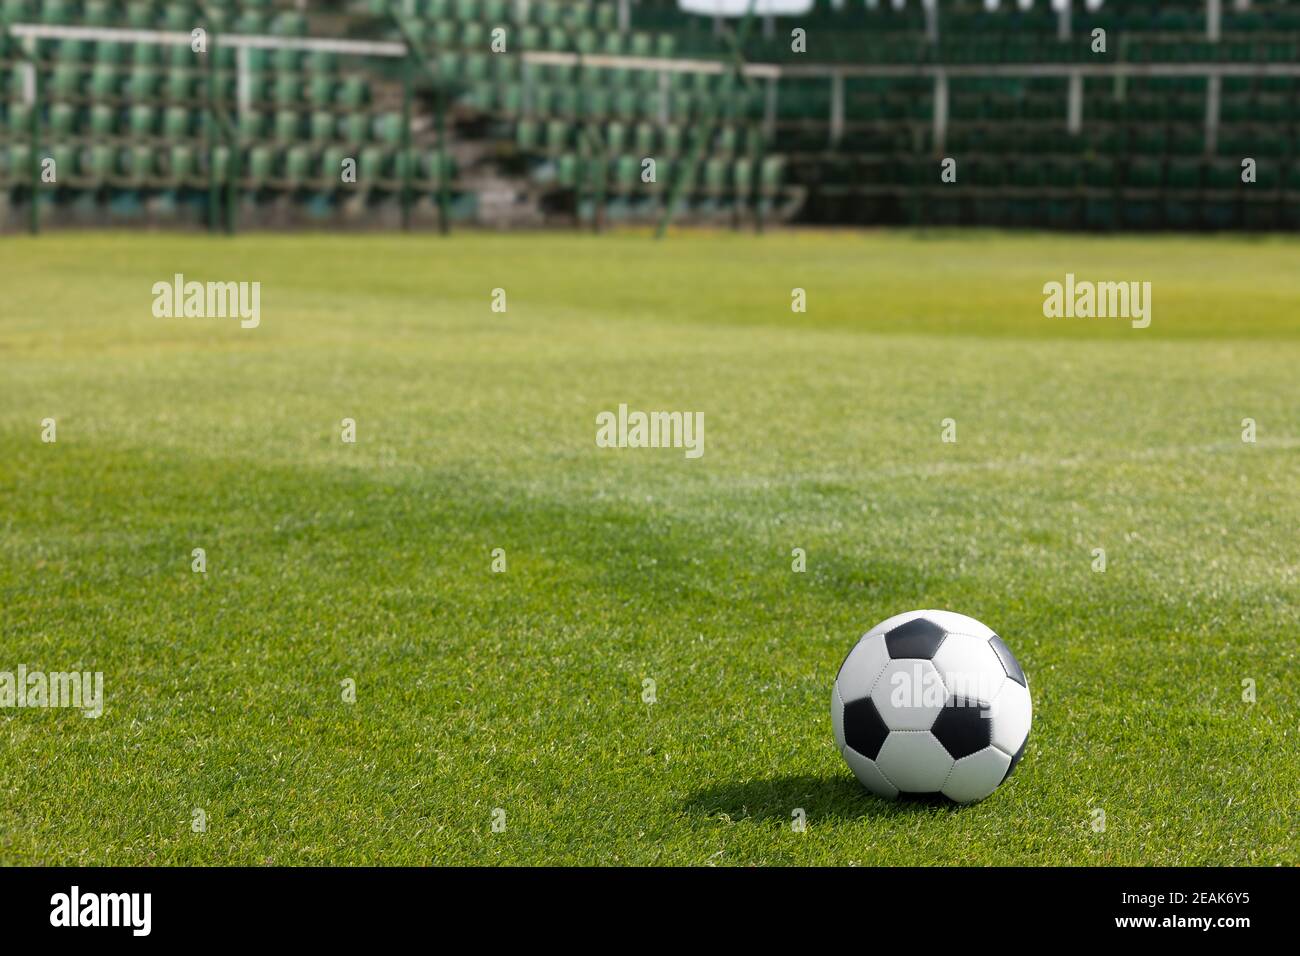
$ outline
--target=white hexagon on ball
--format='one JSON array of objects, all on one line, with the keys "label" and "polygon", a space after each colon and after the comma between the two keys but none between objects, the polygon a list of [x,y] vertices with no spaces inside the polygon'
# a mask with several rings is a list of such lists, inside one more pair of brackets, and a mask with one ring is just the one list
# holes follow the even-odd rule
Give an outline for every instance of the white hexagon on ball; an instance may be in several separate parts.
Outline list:
[{"label": "white hexagon on ball", "polygon": [[930,732],[894,731],[887,738],[876,761],[878,768],[890,782],[901,791],[919,794],[934,793],[941,790],[956,761]]},{"label": "white hexagon on ball", "polygon": [[931,661],[905,659],[888,661],[871,692],[871,697],[889,730],[928,730],[946,702],[947,692],[940,675]]},{"label": "white hexagon on ball", "polygon": [[997,697],[1007,679],[999,658],[987,638],[949,633],[934,656],[933,664],[950,695],[967,700],[988,703]]}]

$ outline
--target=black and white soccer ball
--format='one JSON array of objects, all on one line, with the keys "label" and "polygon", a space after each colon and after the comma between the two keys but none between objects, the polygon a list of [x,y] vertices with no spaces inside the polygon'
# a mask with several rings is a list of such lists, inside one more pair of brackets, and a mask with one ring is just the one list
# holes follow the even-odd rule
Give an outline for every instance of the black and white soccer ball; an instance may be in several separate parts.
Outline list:
[{"label": "black and white soccer ball", "polygon": [[832,692],[832,722],[836,744],[858,780],[873,793],[891,799],[901,794],[942,794],[961,804],[989,796],[1012,772],[1024,753],[1032,718],[1031,700],[1024,672],[1006,644],[992,630],[973,618],[943,610],[919,610],[896,615],[872,628],[859,641],[842,664]]}]

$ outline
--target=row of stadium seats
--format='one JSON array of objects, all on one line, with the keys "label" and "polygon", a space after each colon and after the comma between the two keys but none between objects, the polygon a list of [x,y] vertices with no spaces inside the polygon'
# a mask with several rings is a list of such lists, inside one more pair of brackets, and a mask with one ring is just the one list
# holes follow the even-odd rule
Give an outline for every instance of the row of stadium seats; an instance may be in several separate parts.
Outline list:
[{"label": "row of stadium seats", "polygon": [[[63,63],[81,63],[123,67],[127,66],[195,68],[201,59],[187,43],[154,44],[150,43],[127,43],[114,40],[62,39],[45,39],[39,41],[36,53],[39,60]],[[334,53],[283,48],[272,50],[253,48],[246,52],[248,66],[252,72],[291,70],[317,74],[337,73],[346,59]],[[232,46],[220,46],[213,54],[202,56],[205,61],[212,55],[219,70],[233,70],[237,62],[237,52]],[[121,28],[121,24],[112,24],[113,29]]]},{"label": "row of stadium seats", "polygon": [[[874,222],[899,222],[914,225],[945,226],[968,225],[1098,230],[1294,230],[1300,228],[1300,195],[1281,203],[1273,194],[1260,194],[1257,200],[1205,197],[1155,199],[1102,194],[1052,197],[1042,195],[968,194],[962,196],[931,190],[910,192],[907,197],[855,194],[824,196],[816,203],[831,205],[845,221]],[[827,209],[813,208],[814,217],[826,217]]]},{"label": "row of stadium seats", "polygon": [[[173,68],[163,71],[147,67],[120,68],[109,65],[86,67],[64,63],[41,69],[40,82],[44,96],[51,99],[101,101],[127,100],[135,103],[207,100],[209,79],[202,71],[189,68]],[[332,105],[350,109],[362,108],[370,99],[370,85],[362,75],[301,74],[291,70],[249,74],[247,90],[252,103]],[[0,75],[0,98],[16,98],[22,92],[22,78],[19,65],[13,64]],[[219,96],[231,103],[238,94],[238,81],[236,75],[226,72],[217,74],[215,87]]]},{"label": "row of stadium seats", "polygon": [[[135,185],[105,190],[59,190],[41,193],[38,201],[42,219],[77,226],[121,225],[174,228],[195,227],[207,221],[213,208],[208,188],[193,187],[159,188]],[[373,190],[364,192],[306,191],[298,195],[268,193],[262,189],[246,189],[238,194],[239,219],[243,227],[298,228],[349,228],[378,224],[394,229],[401,222],[401,194],[393,190]],[[473,221],[478,211],[478,196],[472,192],[457,192],[450,195],[449,213],[452,222]],[[412,193],[414,221],[431,227],[437,220],[438,195],[427,190]],[[220,216],[226,213],[226,196],[222,194],[215,207]]]},{"label": "row of stadium seats", "polygon": [[[1074,33],[1085,32],[1094,26],[1138,32],[1205,32],[1206,0],[1072,0],[1071,21]],[[922,0],[815,0],[810,12],[772,17],[776,31],[786,34],[796,25],[809,30],[834,30],[850,32],[922,32],[927,24]],[[982,0],[936,0],[940,30],[968,33],[1033,33],[1049,38],[1057,34],[1060,14],[1051,0],[1031,0],[1027,8],[1017,0],[1002,0],[994,7]],[[1236,4],[1229,0],[1222,5],[1221,24],[1224,33],[1270,30],[1294,30],[1300,27],[1300,12],[1291,0],[1254,0],[1247,4]],[[639,0],[633,8],[633,25],[648,30],[708,30],[707,18],[684,16],[676,0]]]},{"label": "row of stadium seats", "polygon": [[[682,158],[658,158],[653,182],[643,181],[643,157],[629,153],[601,160],[570,152],[557,155],[552,163],[537,167],[533,178],[544,181],[553,177],[544,170],[553,169],[554,184],[567,189],[595,189],[599,184],[615,195],[654,194],[665,190],[680,178],[688,197],[759,196],[770,200],[780,194],[783,160],[772,155],[760,161],[713,156],[695,165]],[[286,190],[344,191],[400,188],[408,168],[416,190],[437,187],[437,153],[427,151],[364,147],[351,157],[339,147],[319,151],[306,146],[278,147],[258,145],[242,151],[238,167],[240,182],[247,188],[265,187]],[[63,188],[99,188],[107,186],[170,188],[205,185],[213,173],[223,181],[230,171],[231,153],[225,145],[210,150],[194,145],[155,146],[137,143],[130,146],[116,146],[99,141],[57,142],[43,145],[39,157],[54,160],[54,183]],[[27,143],[16,143],[0,153],[0,178],[12,185],[23,185],[31,173],[31,151]],[[344,182],[345,161],[356,160],[356,183]],[[447,166],[450,181],[457,176],[453,161]]]},{"label": "row of stadium seats", "polygon": [[[163,109],[141,104],[118,107],[98,103],[84,110],[65,103],[53,103],[44,112],[41,125],[45,136],[60,138],[83,136],[99,139],[125,138],[144,139],[159,137],[172,141],[196,137],[204,131],[207,115],[205,110],[175,106]],[[399,113],[323,112],[301,113],[283,110],[268,112],[252,111],[238,112],[235,122],[241,137],[249,141],[272,139],[288,143],[307,141],[314,143],[338,142],[356,144],[369,142],[397,144],[402,138],[402,117]],[[26,137],[30,126],[30,107],[23,103],[0,103],[0,128],[15,136]]]},{"label": "row of stadium seats", "polygon": [[[606,70],[565,78],[557,72],[525,69],[531,81],[543,76],[548,82],[481,82],[469,85],[469,99],[509,113],[574,116],[648,116],[727,112],[755,115],[762,111],[762,92],[735,86],[730,93],[697,79],[677,78],[665,93],[645,83],[620,89]],[[207,76],[195,68],[120,67],[107,64],[84,66],[57,62],[41,70],[41,85],[47,96],[67,98],[182,101],[206,98]],[[999,81],[996,85],[970,79],[950,94],[950,116],[978,119],[1055,118],[1066,109],[1066,80],[1061,80]],[[1100,119],[1199,119],[1204,111],[1205,80],[1194,78],[1155,86],[1153,81],[1132,80],[1120,99],[1102,83],[1090,82],[1089,113]],[[248,95],[253,102],[329,105],[358,109],[370,100],[369,82],[360,74],[326,74],[277,69],[248,75]],[[853,79],[845,82],[844,115],[847,120],[924,119],[932,112],[932,85],[924,81],[884,83]],[[1223,84],[1222,117],[1225,121],[1283,121],[1300,117],[1299,82],[1289,77],[1227,79]],[[830,115],[831,91],[825,78],[783,82],[777,104],[780,118],[813,118]],[[15,98],[23,88],[19,66],[11,63],[0,72],[0,98]],[[236,96],[238,78],[227,70],[217,75],[218,93],[229,101]]]},{"label": "row of stadium seats", "polygon": [[[1081,134],[1071,135],[1063,125],[955,124],[948,130],[943,154],[959,158],[979,154],[999,154],[1034,161],[1053,155],[1139,156],[1200,159],[1206,156],[1204,127],[1182,124],[1087,124]],[[828,144],[824,127],[812,127],[803,133],[786,130],[780,142],[785,152],[832,156],[905,157],[938,153],[930,128],[899,126],[878,126],[848,129],[837,144]],[[1270,125],[1232,126],[1220,130],[1212,157],[1238,161],[1245,157],[1300,157],[1300,127]]]},{"label": "row of stadium seats", "polygon": [[[1076,142],[1061,130],[1041,131],[1040,149],[1055,154],[1009,161],[1001,153],[1021,151],[1030,138],[1023,133],[992,128],[1008,137],[1003,140],[980,129],[950,131],[950,152],[960,157],[961,183],[980,186],[1009,186],[1019,189],[1091,187],[1105,189],[1121,187],[1194,191],[1203,188],[1235,188],[1239,182],[1239,156],[1248,152],[1259,157],[1258,189],[1271,189],[1285,171],[1290,189],[1300,186],[1300,167],[1269,163],[1269,157],[1295,153],[1300,138],[1274,144],[1272,149],[1246,149],[1257,143],[1221,144],[1220,154],[1235,157],[1214,162],[1161,157],[1164,131],[1137,126],[1123,131],[1130,139],[1106,144],[1108,153],[1130,157],[1125,161],[1095,155],[1082,158],[1060,154],[1060,144]],[[69,130],[56,120],[46,130],[57,138],[47,151],[59,159],[60,168],[87,173],[93,182],[114,181],[110,173],[119,168],[125,181],[133,182],[155,175],[156,169],[185,170],[202,151],[189,147],[172,147],[170,166],[146,158],[159,153],[143,143],[127,149],[103,142],[104,128],[87,130],[99,139],[67,162],[69,143],[57,139]],[[934,161],[917,162],[916,142],[897,135],[892,142],[887,138],[865,138],[854,144],[860,161],[850,167],[840,158],[826,164],[823,174],[832,190],[838,182],[860,182],[864,189],[926,181],[924,176],[909,178],[901,171],[924,168],[933,177]],[[616,182],[635,184],[644,156],[658,156],[661,183],[674,172],[671,160],[688,146],[679,127],[667,127],[665,137],[658,128],[646,123],[631,130],[612,123],[601,132],[612,154],[634,145],[636,152],[613,160]],[[303,145],[272,150],[259,146],[250,153],[250,179],[260,183],[286,181],[293,186],[315,174],[328,179],[338,153],[314,153]],[[576,124],[546,123],[544,138],[538,124],[521,123],[515,137],[524,151],[569,155],[579,141]],[[741,137],[736,128],[725,128],[706,146],[704,166],[716,183]],[[363,182],[374,180],[393,152],[362,151]],[[17,135],[26,130],[26,115],[12,107],[5,124]],[[129,111],[136,125],[126,132],[139,138],[154,131],[141,125],[139,108]],[[779,178],[779,160],[772,158],[766,180],[774,189]],[[394,139],[392,113],[379,117],[390,130],[385,138]],[[1093,149],[1099,141],[1094,135],[1073,148]],[[244,134],[255,140],[255,128],[244,126]],[[1274,127],[1264,127],[1259,138],[1265,140]],[[322,161],[326,173],[310,173]],[[1141,158],[1142,149],[1156,156]],[[271,170],[287,170],[283,178]],[[11,168],[26,169],[20,161]],[[559,185],[571,185],[563,176]]]},{"label": "row of stadium seats", "polygon": [[523,152],[561,153],[574,148],[584,137],[584,132],[594,132],[610,153],[634,152],[641,157],[673,157],[686,154],[701,134],[707,138],[703,145],[705,155],[726,158],[738,155],[752,156],[763,149],[757,131],[752,127],[725,125],[717,127],[689,127],[643,123],[632,126],[617,122],[602,124],[580,124],[557,120],[542,122],[534,120],[520,120],[515,127],[515,142]]},{"label": "row of stadium seats", "polygon": [[393,6],[403,15],[420,19],[477,22],[493,25],[534,25],[546,28],[562,28],[573,31],[591,29],[607,32],[617,29],[617,6],[606,0],[534,0],[522,4],[511,0],[393,0],[358,0],[350,5],[354,11],[383,15]]},{"label": "row of stadium seats", "polygon": [[[1243,183],[1241,163],[1225,160],[1204,160],[1057,156],[1047,159],[1026,160],[990,154],[961,159],[957,168],[957,182],[946,186],[957,191],[998,191],[1051,194],[1081,191],[1222,191],[1257,197],[1281,189],[1300,194],[1300,160],[1258,160],[1255,183]],[[939,160],[904,157],[841,157],[818,166],[816,173],[826,177],[825,187],[832,192],[891,193],[902,187],[941,186]]]},{"label": "row of stadium seats", "polygon": [[[1300,26],[1300,7],[1286,0],[1256,1],[1243,10],[1225,2],[1221,21],[1222,43],[1207,45],[1205,0],[1145,2],[1141,0],[1113,0],[1099,5],[1074,2],[1070,41],[1058,41],[1059,16],[1047,0],[1039,0],[1026,10],[1013,0],[1005,0],[993,11],[981,0],[938,0],[939,42],[926,38],[926,17],[919,0],[908,0],[900,8],[888,0],[872,4],[853,0],[834,4],[819,0],[810,13],[774,18],[770,31],[753,30],[745,46],[745,57],[754,61],[885,62],[1001,63],[1074,60],[1095,62],[1097,56],[1091,49],[1091,31],[1097,27],[1108,31],[1110,56],[1123,46],[1125,59],[1156,62],[1224,59],[1242,61],[1263,58],[1272,62],[1286,62],[1288,46],[1270,50],[1269,36],[1291,41]],[[708,18],[683,16],[674,0],[641,0],[634,7],[634,25],[638,30],[662,31],[675,36],[679,50],[694,56],[726,51]],[[792,51],[789,32],[797,26],[807,32],[807,54]]]},{"label": "row of stadium seats", "polygon": [[759,96],[741,91],[729,96],[692,94],[684,91],[663,95],[657,92],[639,93],[632,91],[614,92],[596,87],[552,86],[527,87],[522,85],[481,83],[466,89],[461,100],[477,110],[513,117],[525,115],[543,118],[583,118],[597,120],[609,118],[679,121],[725,117],[761,117],[762,103]]},{"label": "row of stadium seats", "polygon": [[[626,34],[611,30],[586,29],[572,32],[559,27],[524,26],[517,28],[505,27],[506,50],[565,51],[594,55],[649,57],[670,57],[675,54],[676,42],[672,35],[639,33]],[[479,21],[429,20],[403,18],[412,36],[424,42],[430,50],[488,51],[490,47],[490,31],[498,28]]]},{"label": "row of stadium seats", "polygon": [[[433,70],[441,78],[469,83],[486,81],[603,87],[612,90],[659,90],[661,85],[669,91],[704,95],[722,92],[732,83],[721,73],[691,72],[671,72],[663,74],[652,68],[614,68],[526,62],[519,56],[476,52],[442,51],[429,54]],[[118,41],[43,40],[37,59],[68,69],[85,68],[158,70],[164,68],[195,69],[201,59],[183,44],[127,44]],[[258,77],[268,72],[301,74],[303,83],[318,77],[337,76],[340,72],[340,58],[334,54],[286,49],[279,50],[249,49],[246,56],[250,73]],[[215,52],[217,70],[228,74],[236,68],[237,56],[234,48],[226,45]]]},{"label": "row of stadium seats", "polygon": [[[1206,107],[1206,92],[1195,93],[1127,94],[1122,100],[1106,93],[1085,97],[1084,112],[1087,121],[1154,123],[1166,122],[1203,123]],[[1058,121],[1067,115],[1067,97],[1063,90],[1060,94],[1029,94],[1025,96],[987,95],[969,92],[949,94],[949,121],[1017,122]],[[880,96],[845,97],[843,116],[845,123],[927,122],[933,115],[933,98],[927,93],[892,93]],[[1282,95],[1225,94],[1221,96],[1220,121],[1224,123],[1287,123],[1300,121],[1300,100]],[[823,90],[798,90],[785,90],[778,107],[778,119],[799,122],[824,122],[831,110],[830,95]]]},{"label": "row of stadium seats", "polygon": [[[742,217],[749,218],[757,212],[765,218],[772,214],[774,203],[768,199],[749,200],[733,196],[712,197],[697,195],[679,198],[674,207],[677,217],[688,217],[697,222],[712,223],[735,222]],[[655,223],[661,216],[667,203],[666,197],[615,196],[606,197],[602,212],[606,224]],[[576,204],[575,215],[580,223],[592,223],[597,217],[597,202],[585,194]]]},{"label": "row of stadium seats", "polygon": [[[1044,42],[1022,35],[991,38],[952,37],[933,44],[919,37],[888,40],[875,33],[860,40],[838,35],[817,41],[816,57],[819,62],[855,63],[866,62],[895,65],[936,63],[953,64],[1022,64],[1056,62],[1091,64],[1102,62],[1157,63],[1223,62],[1228,63],[1293,62],[1298,48],[1294,33],[1251,38],[1226,39],[1217,43],[1206,43],[1200,35],[1138,39],[1126,35],[1110,42],[1104,55],[1093,52],[1087,35],[1070,41]],[[777,62],[790,59],[760,51],[752,53],[754,62]]]},{"label": "row of stadium seats", "polygon": [[[479,110],[517,116],[651,119],[669,117],[680,120],[702,116],[762,114],[761,95],[738,88],[732,94],[692,92],[686,89],[638,91],[633,89],[614,90],[598,85],[557,85],[479,82],[462,89],[461,100]],[[45,98],[72,102],[193,103],[207,101],[208,79],[200,70],[176,68],[164,72],[147,68],[118,69],[111,66],[84,68],[74,65],[58,64],[41,70],[41,87]],[[249,75],[247,93],[251,104],[335,106],[348,109],[360,109],[372,98],[368,82],[360,76],[303,75],[289,70]],[[20,97],[23,79],[16,63],[0,73],[0,100]],[[225,72],[216,78],[218,96],[230,104],[238,96],[238,78]]]},{"label": "row of stadium seats", "polygon": [[[679,179],[684,183],[687,196],[697,197],[746,196],[757,190],[760,196],[774,198],[780,191],[783,161],[780,157],[768,157],[758,163],[745,159],[730,160],[720,157],[712,157],[696,165],[682,159],[661,159],[656,162],[656,178],[654,182],[642,182],[642,158],[638,155],[623,155],[604,161],[571,153],[559,155],[553,164],[555,179],[562,186],[592,191],[600,185],[617,194],[651,194],[664,191]],[[534,173],[535,178],[549,177],[552,164],[537,168],[546,172]]]},{"label": "row of stadium seats", "polygon": [[[108,0],[0,0],[0,16],[11,23],[40,23],[54,25],[113,26],[144,30],[163,30],[188,33],[196,27],[209,26],[197,3],[169,2],[154,3],[147,0],[127,0],[121,4]],[[238,8],[214,2],[211,6],[223,18],[219,26],[233,32],[302,37],[307,31],[307,19],[303,13],[293,10],[270,11],[267,5],[249,3],[245,0]]]},{"label": "row of stadium seats", "polygon": [[[436,152],[364,147],[352,154],[337,147],[320,151],[307,146],[277,147],[258,145],[242,151],[239,164],[240,181],[247,187],[328,190],[398,189],[409,165],[415,189],[435,188],[439,178]],[[231,151],[222,145],[211,151],[196,145],[159,146],[140,144],[120,147],[97,141],[85,143],[59,142],[43,146],[40,156],[55,160],[55,184],[68,188],[99,187],[108,185],[170,187],[207,185],[212,170],[223,180],[230,168]],[[0,174],[13,184],[25,184],[30,174],[30,146],[17,143],[0,152]],[[355,160],[355,183],[343,181],[344,161]],[[457,168],[450,156],[447,169],[450,181],[456,179]]]}]

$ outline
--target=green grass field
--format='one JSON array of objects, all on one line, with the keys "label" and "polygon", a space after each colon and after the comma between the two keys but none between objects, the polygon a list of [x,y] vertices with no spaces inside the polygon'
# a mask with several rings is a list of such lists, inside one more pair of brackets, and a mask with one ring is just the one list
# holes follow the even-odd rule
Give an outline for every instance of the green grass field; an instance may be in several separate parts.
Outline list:
[{"label": "green grass field", "polygon": [[[97,234],[4,239],[0,249],[0,670],[102,670],[107,708],[97,721],[70,710],[0,709],[0,862],[55,864],[1300,864],[1300,697],[1296,682],[1300,545],[1300,240],[883,234],[679,235],[660,245],[643,236],[253,237]],[[843,656],[862,632],[890,614],[927,606],[978,616],[1005,637],[1028,672],[1036,712],[1027,754],[1015,775],[988,800],[967,808],[874,799],[859,788],[831,741],[828,692]],[[1070,271],[1082,278],[1153,282],[1153,324],[1043,318],[1041,286]],[[706,413],[705,454],[595,447],[595,414],[619,405]],[[188,279],[262,281],[260,328],[220,319],[153,318],[151,285],[181,271]],[[792,288],[807,290],[808,313],[791,314]],[[342,418],[357,420],[357,444],[340,441]],[[940,442],[942,419],[957,420],[957,444]],[[506,289],[508,312],[490,311],[492,289]],[[1257,420],[1258,442],[1242,442],[1242,418]],[[57,419],[57,443],[40,441],[44,418]],[[195,547],[207,550],[207,574],[190,571]],[[508,571],[491,573],[492,549],[505,548]],[[807,550],[807,573],[791,572],[794,547]],[[1093,572],[1093,548],[1106,549],[1107,571]],[[656,681],[657,703],[642,702],[644,679]]]}]

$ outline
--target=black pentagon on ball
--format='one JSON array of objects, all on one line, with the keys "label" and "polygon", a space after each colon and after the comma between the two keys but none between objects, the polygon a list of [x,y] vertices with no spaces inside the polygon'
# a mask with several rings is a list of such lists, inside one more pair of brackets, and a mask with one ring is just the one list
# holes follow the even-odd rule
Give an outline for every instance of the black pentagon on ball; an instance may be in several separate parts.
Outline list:
[{"label": "black pentagon on ball", "polygon": [[877,757],[889,731],[870,697],[864,697],[845,704],[843,718],[843,726],[846,744],[855,751],[863,756],[873,760]]},{"label": "black pentagon on ball", "polygon": [[1027,744],[1028,734],[1017,751],[1012,757],[1011,761],[1002,779],[1003,783],[1009,778],[1022,758]]},{"label": "black pentagon on ball", "polygon": [[989,643],[997,655],[1007,676],[1021,685],[1027,688],[1027,680],[1021,667],[1009,648],[996,634],[989,638]]},{"label": "black pentagon on ball", "polygon": [[931,728],[931,732],[945,748],[954,759],[960,759],[988,747],[991,742],[991,720],[984,705],[978,702],[956,698],[948,702],[939,714]]},{"label": "black pentagon on ball", "polygon": [[915,618],[896,627],[884,635],[888,653],[891,659],[932,659],[946,635],[944,629],[930,620],[923,618]]}]

